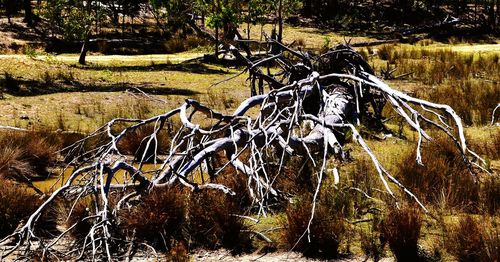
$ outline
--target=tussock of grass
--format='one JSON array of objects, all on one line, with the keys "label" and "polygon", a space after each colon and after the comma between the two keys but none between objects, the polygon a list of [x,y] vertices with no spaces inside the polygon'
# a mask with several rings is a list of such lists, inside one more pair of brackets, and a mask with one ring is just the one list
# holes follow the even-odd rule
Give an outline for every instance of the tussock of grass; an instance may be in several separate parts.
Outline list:
[{"label": "tussock of grass", "polygon": [[38,179],[46,177],[49,175],[48,167],[52,165],[56,159],[56,146],[50,142],[41,134],[26,132],[7,132],[5,133],[0,133],[0,143],[2,146],[0,149],[0,177],[14,179],[20,181],[24,181],[28,179],[38,178]]},{"label": "tussock of grass", "polygon": [[310,242],[306,230],[311,214],[313,197],[311,193],[305,192],[298,196],[293,203],[289,205],[286,211],[287,217],[281,222],[284,227],[283,236],[284,241],[289,249],[301,252],[307,257],[330,258],[334,258],[339,257],[341,245],[348,241],[349,227],[345,220],[352,215],[352,207],[347,191],[336,189],[331,182],[324,182],[317,204],[313,222],[310,227]]},{"label": "tussock of grass", "polygon": [[[0,239],[14,232],[15,229],[22,223],[26,222],[26,220],[44,201],[30,189],[20,184],[18,184],[0,178]],[[56,225],[53,213],[49,212],[50,210],[42,214],[37,223],[37,230],[34,232],[39,236],[48,236],[52,234],[56,231],[55,227]]]},{"label": "tussock of grass", "polygon": [[186,222],[186,213],[188,208],[185,190],[174,188],[166,188],[164,189],[155,190],[145,197],[141,198],[141,203],[136,207],[132,209],[125,209],[119,214],[120,223],[119,227],[125,234],[130,236],[134,235],[138,240],[145,241],[156,248],[163,250],[169,250],[174,240],[183,240],[183,227]]},{"label": "tussock of grass", "polygon": [[380,230],[383,237],[388,244],[397,261],[419,261],[419,254],[418,241],[421,235],[421,229],[423,221],[421,212],[419,208],[405,205],[399,208],[394,208],[386,214],[380,225]]},{"label": "tussock of grass", "polygon": [[479,201],[479,187],[470,174],[455,144],[443,136],[436,136],[434,140],[430,142],[423,148],[422,159],[424,165],[422,167],[415,161],[417,152],[413,151],[403,157],[398,167],[395,175],[399,180],[422,200],[426,203],[436,204],[444,202],[450,208],[456,208],[473,211],[477,208]]},{"label": "tussock of grass", "polygon": [[461,217],[458,224],[449,226],[445,233],[446,240],[444,242],[445,247],[449,253],[459,261],[498,261],[500,258],[500,228],[497,222],[490,219],[486,220],[483,219],[479,220],[470,216]]}]

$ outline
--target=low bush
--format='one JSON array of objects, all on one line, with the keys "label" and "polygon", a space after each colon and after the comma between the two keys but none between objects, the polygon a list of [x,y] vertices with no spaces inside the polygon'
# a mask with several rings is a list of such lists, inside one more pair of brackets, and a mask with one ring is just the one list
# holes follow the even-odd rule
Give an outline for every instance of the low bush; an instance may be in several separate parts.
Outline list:
[{"label": "low bush", "polygon": [[56,160],[56,146],[48,142],[46,137],[36,133],[26,132],[8,132],[0,134],[0,143],[2,146],[0,149],[0,177],[21,180],[28,178],[35,179],[33,178],[41,179],[46,178],[49,174],[48,167],[52,165]]},{"label": "low bush", "polygon": [[474,180],[467,168],[456,145],[446,137],[440,136],[433,134],[434,140],[430,142],[422,148],[422,155],[423,167],[415,161],[417,152],[413,151],[402,157],[395,174],[398,179],[412,192],[421,200],[428,203],[439,204],[445,203],[447,207],[456,208],[477,212],[477,208],[479,203],[479,185]]},{"label": "low bush", "polygon": [[[0,179],[0,239],[12,233],[22,224],[24,224],[29,217],[44,201],[30,189],[20,184]],[[43,213],[36,224],[36,229],[35,234],[38,236],[48,236],[53,234],[56,230],[56,224],[53,213],[50,210]]]},{"label": "low bush", "polygon": [[131,209],[125,209],[120,212],[119,217],[119,228],[125,235],[130,236],[135,235],[136,239],[146,242],[159,250],[168,250],[172,248],[171,244],[179,240],[184,240],[183,229],[186,223],[187,201],[186,196],[187,192],[181,189],[175,188],[167,188],[163,189],[156,189],[146,196],[142,198],[139,205]]},{"label": "low bush", "polygon": [[344,220],[352,214],[352,209],[349,197],[345,191],[337,189],[329,182],[325,182],[315,208],[314,219],[310,227],[310,231],[306,232],[311,215],[313,195],[304,191],[293,203],[289,205],[286,211],[286,219],[283,219],[282,224],[284,228],[283,234],[283,238],[288,248],[301,252],[306,256],[310,257],[329,258],[337,258],[340,254],[340,248],[347,238],[348,230],[348,226]]},{"label": "low bush", "polygon": [[189,248],[201,247],[211,249],[215,249],[223,247],[235,254],[250,250],[251,246],[251,239],[243,220],[237,216],[241,211],[238,201],[238,195],[234,196],[224,195],[220,191],[204,190],[191,195],[190,204],[188,215],[189,221],[188,227],[189,243]]},{"label": "low bush", "polygon": [[481,222],[470,216],[466,216],[461,218],[457,224],[450,226],[446,229],[444,245],[448,252],[459,261],[466,261],[470,262],[479,261],[500,261],[500,226],[495,222],[482,219]]},{"label": "low bush", "polygon": [[494,174],[486,177],[481,183],[481,187],[480,194],[482,207],[484,212],[488,214],[493,215],[498,214],[500,207],[500,177],[498,174]]},{"label": "low bush", "polygon": [[402,207],[393,209],[385,214],[385,216],[380,224],[380,230],[385,242],[387,242],[392,252],[398,261],[419,261],[419,254],[418,241],[420,237],[422,222],[422,217],[420,209],[418,207],[414,207],[403,205]]}]

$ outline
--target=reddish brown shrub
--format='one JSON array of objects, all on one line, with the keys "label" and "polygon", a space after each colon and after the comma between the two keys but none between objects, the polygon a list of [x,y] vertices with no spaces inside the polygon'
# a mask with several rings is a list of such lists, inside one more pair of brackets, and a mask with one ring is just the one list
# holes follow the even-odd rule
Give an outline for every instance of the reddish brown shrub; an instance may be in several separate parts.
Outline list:
[{"label": "reddish brown shrub", "polygon": [[310,241],[308,241],[308,236],[304,234],[311,216],[312,204],[313,196],[309,193],[304,193],[297,198],[293,204],[289,205],[286,211],[286,219],[281,222],[284,227],[283,235],[284,241],[288,247],[301,252],[306,256],[310,257],[331,258],[338,257],[340,253],[339,249],[341,245],[346,238],[348,228],[345,221],[352,213],[352,207],[348,195],[343,191],[335,188],[329,182],[325,182],[317,203],[313,221],[310,227]]},{"label": "reddish brown shrub", "polygon": [[476,211],[479,201],[479,185],[475,183],[473,178],[469,172],[456,146],[446,137],[435,136],[433,141],[423,148],[422,155],[423,167],[415,162],[416,153],[413,151],[402,158],[395,174],[398,179],[424,202],[433,203],[440,203],[444,200],[448,207],[461,208],[471,211]]},{"label": "reddish brown shrub", "polygon": [[139,161],[143,159],[143,162],[153,162],[156,155],[160,153],[161,150],[165,150],[165,146],[167,145],[167,139],[165,135],[164,131],[158,133],[157,138],[158,140],[156,146],[153,140],[148,147],[149,136],[154,133],[155,128],[154,125],[146,125],[126,134],[120,141],[118,144],[118,147],[120,151],[126,154],[135,156],[136,161]]},{"label": "reddish brown shrub", "polygon": [[[30,189],[22,185],[6,180],[0,180],[0,238],[2,238],[14,232],[14,231],[20,224],[24,223],[29,216],[43,203],[43,200]],[[56,231],[55,226],[56,226],[55,219],[53,219],[54,214],[49,210],[44,212],[36,224],[36,234],[39,236],[47,236],[52,234]]]},{"label": "reddish brown shrub", "polygon": [[420,237],[422,222],[422,216],[419,208],[404,205],[402,208],[395,208],[388,212],[380,224],[380,231],[383,237],[388,244],[397,261],[419,261],[419,256],[418,241]]},{"label": "reddish brown shrub", "polygon": [[247,229],[242,218],[235,215],[241,214],[240,203],[238,200],[238,195],[234,196],[225,195],[219,191],[203,190],[192,195],[190,201],[190,206],[188,216],[189,220],[188,229],[190,241],[190,247],[202,247],[212,249],[223,247],[230,250],[234,253],[240,253],[244,251],[248,251],[251,247],[251,242],[249,234],[245,230]]},{"label": "reddish brown shrub", "polygon": [[170,244],[177,240],[183,240],[183,228],[186,222],[187,200],[186,196],[187,192],[183,190],[175,188],[165,188],[163,189],[157,189],[141,199],[141,203],[136,207],[122,210],[119,215],[119,228],[124,234],[130,236],[135,234],[135,238],[148,243],[154,247],[163,250],[168,250],[171,248]]},{"label": "reddish brown shrub", "polygon": [[48,167],[52,165],[56,159],[56,146],[50,143],[43,137],[40,134],[28,132],[8,132],[2,134],[0,137],[0,143],[2,146],[0,149],[0,177],[7,178],[12,178],[21,181],[25,180],[26,178],[35,179],[41,179],[46,178],[49,174]]},{"label": "reddish brown shrub", "polygon": [[465,216],[460,219],[457,225],[450,226],[445,233],[446,241],[444,241],[445,247],[449,253],[455,257],[459,261],[500,261],[500,226],[494,222],[488,220],[479,222],[478,220],[470,216]]}]

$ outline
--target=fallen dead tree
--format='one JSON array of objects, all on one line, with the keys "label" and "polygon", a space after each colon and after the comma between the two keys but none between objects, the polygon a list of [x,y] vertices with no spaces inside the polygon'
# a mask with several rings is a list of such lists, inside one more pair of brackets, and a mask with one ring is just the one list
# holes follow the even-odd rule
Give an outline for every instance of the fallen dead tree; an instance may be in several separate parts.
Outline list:
[{"label": "fallen dead tree", "polygon": [[[126,246],[116,248],[117,238],[111,229],[114,223],[120,223],[113,217],[121,209],[134,207],[144,195],[159,188],[181,185],[193,190],[219,190],[223,194],[238,194],[226,185],[215,183],[215,178],[229,165],[246,176],[248,189],[259,216],[267,213],[269,199],[284,197],[274,187],[275,178],[283,173],[285,155],[296,155],[309,159],[317,169],[318,182],[327,171],[327,161],[332,158],[341,161],[346,157],[342,146],[347,142],[347,133],[369,156],[388,194],[397,202],[394,190],[398,188],[425,209],[424,205],[403,185],[383,167],[358,130],[358,126],[362,123],[371,128],[383,128],[382,109],[387,102],[418,134],[417,153],[416,161],[422,165],[421,150],[423,141],[432,139],[424,127],[432,127],[445,133],[456,143],[471,171],[476,167],[481,168],[483,160],[468,148],[461,119],[449,106],[418,99],[391,88],[374,75],[373,71],[363,58],[348,46],[340,46],[328,52],[318,56],[293,50],[280,43],[269,41],[274,45],[280,45],[282,52],[256,60],[242,55],[236,47],[228,46],[227,51],[247,64],[252,96],[242,102],[232,114],[222,114],[197,101],[188,99],[180,107],[148,119],[114,119],[72,146],[63,150],[74,169],[62,186],[55,190],[18,230],[2,240],[3,248],[2,258],[17,251],[27,255],[35,251],[42,252],[42,257],[79,258],[113,260],[114,252],[126,252]],[[63,252],[54,248],[72,228],[72,226],[53,239],[42,239],[34,233],[38,217],[60,198],[70,200],[74,206],[80,201],[90,198],[94,208],[88,216],[93,222],[82,246]],[[142,141],[146,149],[137,162],[124,155],[120,150],[119,144],[126,135],[146,125],[153,126],[152,132]],[[158,155],[159,133],[168,127],[173,134],[167,156]],[[214,168],[213,158],[223,152],[227,160],[220,168]],[[121,198],[111,204],[110,199],[111,192],[121,192]],[[271,161],[278,164],[278,172],[271,172],[268,165]],[[88,149],[84,144],[92,139],[100,141],[93,147]],[[144,168],[145,162],[154,162],[154,168]],[[338,170],[333,168],[334,180],[339,181]],[[172,128],[173,121],[180,121],[180,127]],[[315,202],[320,187],[318,183],[314,198]],[[306,123],[313,124],[311,129]],[[153,155],[148,154],[152,149]]]}]

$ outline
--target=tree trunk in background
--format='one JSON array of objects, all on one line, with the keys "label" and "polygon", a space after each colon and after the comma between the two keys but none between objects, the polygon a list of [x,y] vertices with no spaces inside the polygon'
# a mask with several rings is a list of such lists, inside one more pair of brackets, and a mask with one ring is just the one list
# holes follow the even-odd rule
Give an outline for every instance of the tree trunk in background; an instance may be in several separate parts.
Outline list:
[{"label": "tree trunk in background", "polygon": [[496,0],[496,12],[497,26],[500,26],[500,0]]},{"label": "tree trunk in background", "polygon": [[[86,65],[86,55],[88,51],[88,49],[89,41],[92,30],[92,21],[90,18],[85,33],[84,40],[80,54],[78,63],[82,65]],[[92,1],[87,1],[87,15],[90,16],[92,15]]]},{"label": "tree trunk in background", "polygon": [[88,48],[90,36],[90,30],[86,30],[88,31],[86,34],[85,39],[82,46],[81,52],[79,58],[79,64],[84,65],[86,64],[86,55],[88,51]]},{"label": "tree trunk in background", "polygon": [[218,58],[219,50],[219,27],[216,27],[215,30],[215,56],[216,60]]},{"label": "tree trunk in background", "polygon": [[303,6],[302,13],[304,17],[311,17],[312,15],[312,5],[311,1],[313,0],[307,0],[303,1]]},{"label": "tree trunk in background", "polygon": [[31,2],[30,0],[23,0],[24,10],[25,11],[24,22],[26,22],[29,27],[33,26],[33,15],[32,11]]},{"label": "tree trunk in background", "polygon": [[282,0],[279,0],[278,15],[278,35],[277,39],[280,43],[282,42],[283,30],[283,16],[282,18],[283,5]]}]

